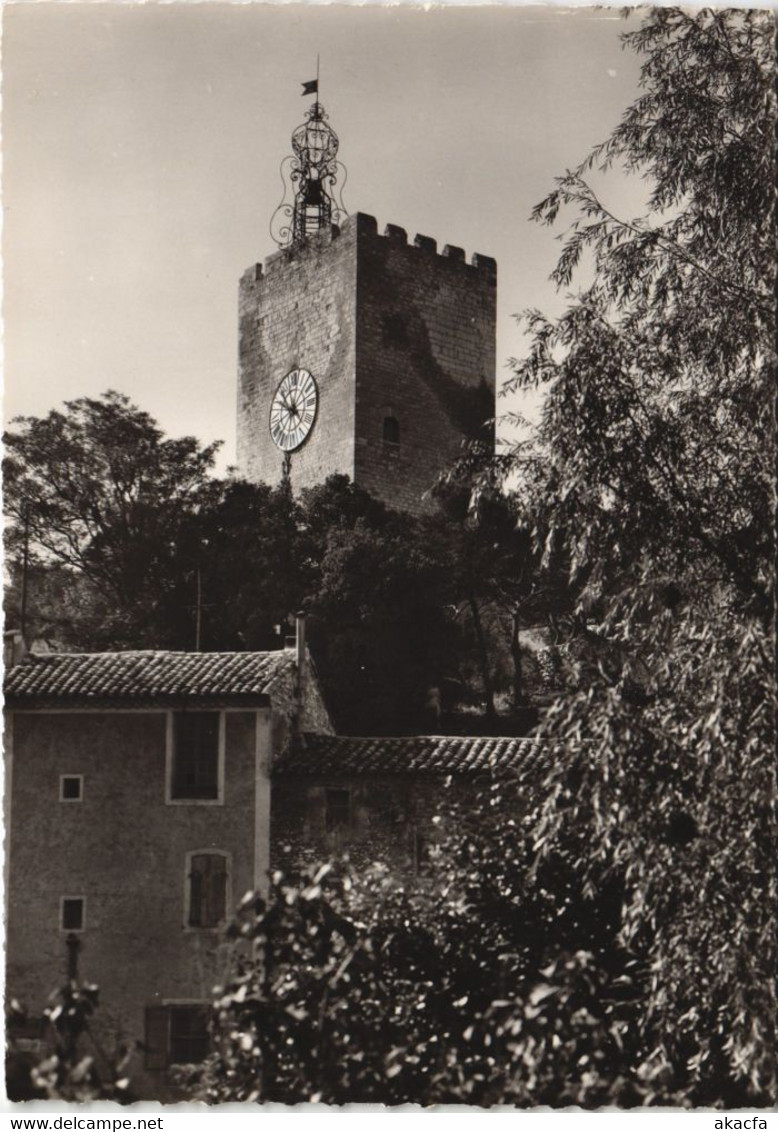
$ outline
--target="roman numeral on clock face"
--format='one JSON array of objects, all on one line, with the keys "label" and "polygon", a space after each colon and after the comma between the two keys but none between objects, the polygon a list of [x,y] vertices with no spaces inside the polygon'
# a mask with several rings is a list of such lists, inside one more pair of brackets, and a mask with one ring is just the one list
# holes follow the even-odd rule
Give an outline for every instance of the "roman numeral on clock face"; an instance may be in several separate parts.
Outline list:
[{"label": "roman numeral on clock face", "polygon": [[309,371],[302,369],[290,371],[283,379],[277,388],[271,402],[269,418],[269,430],[273,443],[284,452],[291,452],[298,448],[306,441],[315,423],[318,404],[318,389],[315,380]]}]

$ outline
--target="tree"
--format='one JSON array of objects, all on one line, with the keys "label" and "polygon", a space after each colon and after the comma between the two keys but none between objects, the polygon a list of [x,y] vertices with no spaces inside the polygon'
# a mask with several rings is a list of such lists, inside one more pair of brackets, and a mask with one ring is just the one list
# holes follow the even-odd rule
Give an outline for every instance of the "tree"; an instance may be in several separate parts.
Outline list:
[{"label": "tree", "polygon": [[414,517],[392,511],[342,477],[331,477],[324,485],[304,494],[303,523],[310,541],[314,570],[306,606],[311,615],[311,645],[338,728],[348,733],[400,733],[425,729],[431,722],[428,706],[431,687],[439,686],[450,661],[456,637],[446,614],[447,577],[445,557],[439,544],[430,541]]},{"label": "tree", "polygon": [[197,531],[198,543],[192,554],[192,569],[183,581],[188,589],[191,610],[195,595],[193,582],[200,586],[200,647],[204,649],[246,650],[275,648],[280,644],[279,636],[293,623],[294,615],[304,607],[315,590],[315,555],[301,507],[293,497],[287,481],[273,488],[240,480],[226,480],[212,491],[209,505],[202,511]]},{"label": "tree", "polygon": [[45,417],[18,418],[16,431],[6,433],[4,469],[6,509],[10,522],[7,545],[10,559],[20,561],[26,550],[33,563],[53,564],[87,579],[103,618],[104,641],[129,642],[137,646],[175,644],[181,635],[181,610],[174,614],[168,598],[182,570],[181,552],[194,540],[190,530],[213,488],[209,476],[218,444],[202,447],[194,438],[166,439],[156,423],[121,394],[109,392],[98,399],[82,398],[66,403],[63,411],[52,411]]},{"label": "tree", "polygon": [[[593,275],[558,321],[531,312],[532,352],[516,369],[511,388],[542,387],[546,399],[536,439],[516,449],[509,469],[519,480],[513,503],[541,558],[566,557],[581,619],[596,610],[609,661],[590,668],[586,682],[556,701],[540,729],[542,746],[532,783],[506,784],[455,823],[440,874],[419,894],[354,877],[333,894],[323,872],[295,891],[280,884],[270,905],[245,906],[235,932],[247,957],[217,1003],[225,1042],[208,1082],[212,1098],[282,1096],[296,1099],[604,1104],[769,1105],[776,1103],[775,867],[776,797],[771,508],[773,476],[773,18],[765,12],[684,12],[652,10],[625,42],[644,56],[643,92],[608,142],[558,184],[536,215],[553,222],[562,206],[578,210],[556,276],[565,287],[586,249]],[[645,174],[652,187],[646,218],[624,223],[608,210],[587,179],[594,164]]]},{"label": "tree", "polygon": [[[429,525],[436,537],[448,545],[451,596],[457,607],[467,609],[473,626],[488,717],[495,717],[493,667],[503,638],[507,639],[512,666],[512,698],[514,711],[526,705],[520,630],[570,609],[573,596],[560,554],[546,555],[543,561],[513,496],[503,489],[508,463],[488,445],[473,442],[440,480],[433,493],[441,515]],[[491,640],[490,621],[498,621],[498,641]]]},{"label": "tree", "polygon": [[26,641],[55,648],[64,647],[76,650],[88,649],[101,640],[109,610],[100,600],[84,576],[73,570],[58,565],[32,560],[25,563],[17,558],[6,561],[6,583],[4,597],[4,611],[7,624],[21,630]]},{"label": "tree", "polygon": [[[562,856],[591,892],[615,877],[625,886],[619,938],[638,951],[653,973],[641,1024],[652,1040],[640,1072],[658,1096],[675,1088],[690,1103],[774,1103],[776,1097],[774,939],[776,805],[773,634],[774,310],[774,19],[766,12],[657,9],[623,39],[643,57],[642,93],[607,142],[563,178],[535,211],[535,219],[552,224],[566,208],[575,212],[554,277],[564,287],[587,260],[592,273],[558,320],[530,311],[531,353],[516,365],[509,389],[542,388],[545,400],[535,443],[516,451],[517,500],[540,548],[567,547],[582,612],[598,602],[605,636],[617,644],[622,663],[552,709],[541,731],[560,751],[546,778],[537,830],[541,858]],[[591,178],[618,165],[651,185],[646,214],[636,221],[616,217]]]},{"label": "tree", "polygon": [[42,1018],[32,1028],[43,1037],[34,1039],[45,1047],[43,1053],[33,1053],[25,1048],[24,1034],[31,1024],[24,1009],[16,1000],[9,1000],[7,1014],[6,1085],[11,1101],[54,1100],[80,1104],[106,1099],[119,1104],[129,1104],[138,1099],[132,1092],[127,1071],[136,1043],[124,1044],[109,1053],[102,1047],[91,1025],[99,1000],[99,988],[93,984],[81,984],[72,979],[52,995]]},{"label": "tree", "polygon": [[[268,899],[247,895],[228,931],[234,953],[227,980],[215,993],[214,1053],[194,1081],[198,1098],[214,1102],[250,1100],[447,1104],[583,1105],[640,1104],[651,1090],[638,1073],[645,1047],[638,1016],[647,975],[615,935],[620,908],[618,886],[605,887],[592,901],[581,898],[580,878],[559,859],[534,868],[532,768],[525,774],[482,780],[459,805],[441,789],[435,821],[440,832],[420,885],[379,865],[356,872],[343,861],[314,867],[295,884],[276,873]],[[669,1089],[661,1096],[665,1103],[679,1103]]]}]

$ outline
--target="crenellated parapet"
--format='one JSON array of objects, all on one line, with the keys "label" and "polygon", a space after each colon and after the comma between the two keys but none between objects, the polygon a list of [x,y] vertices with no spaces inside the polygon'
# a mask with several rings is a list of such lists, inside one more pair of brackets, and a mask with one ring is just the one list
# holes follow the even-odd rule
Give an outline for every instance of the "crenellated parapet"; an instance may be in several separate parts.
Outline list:
[{"label": "crenellated parapet", "polygon": [[[288,247],[249,269],[241,280],[239,306],[238,466],[243,476],[256,482],[275,483],[286,474],[294,492],[316,485],[332,474],[344,474],[390,506],[417,513],[433,507],[428,492],[442,471],[454,464],[466,439],[493,440],[497,266],[493,258],[478,253],[469,258],[457,244],[438,245],[434,238],[390,223],[380,230],[375,216],[357,213],[308,235],[303,245]],[[317,391],[315,416],[306,438],[285,458],[268,430],[272,404],[277,403],[282,383],[303,370]]]},{"label": "crenellated parapet", "polygon": [[446,243],[439,253],[436,239],[417,233],[410,244],[407,232],[403,227],[389,223],[385,225],[383,233],[379,234],[377,219],[371,215],[359,212],[349,216],[340,226],[333,224],[310,235],[304,246],[281,250],[268,257],[263,264],[255,264],[243,275],[246,282],[256,283],[272,273],[298,260],[316,257],[321,251],[340,239],[350,239],[383,241],[395,247],[404,247],[420,256],[435,257],[448,263],[475,270],[487,277],[492,277],[496,286],[497,264],[494,258],[475,252],[468,263],[464,248]]}]

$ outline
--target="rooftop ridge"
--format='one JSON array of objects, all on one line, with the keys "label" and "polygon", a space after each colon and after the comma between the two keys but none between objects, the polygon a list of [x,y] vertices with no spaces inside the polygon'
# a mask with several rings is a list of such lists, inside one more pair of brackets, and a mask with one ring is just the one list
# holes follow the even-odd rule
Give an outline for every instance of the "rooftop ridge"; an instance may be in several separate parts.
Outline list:
[{"label": "rooftop ridge", "polygon": [[531,736],[448,736],[432,735],[381,737],[363,737],[328,735],[306,731],[298,740],[290,742],[274,763],[274,774],[298,774],[334,776],[360,774],[423,774],[446,775],[511,771],[522,774],[547,758],[546,744]]},{"label": "rooftop ridge", "polygon": [[55,699],[60,702],[78,698],[122,700],[129,702],[156,697],[239,696],[263,696],[269,693],[280,675],[294,666],[295,658],[290,650],[278,650],[251,652],[167,652],[163,650],[128,650],[123,652],[46,654],[25,661],[5,671],[4,694],[13,701],[30,703],[46,699]]},{"label": "rooftop ridge", "polygon": [[276,649],[256,650],[204,650],[124,649],[89,651],[72,651],[30,652],[26,659],[38,661],[65,659],[81,657],[144,657],[148,656],[163,657],[218,657],[233,656],[240,657],[281,655],[288,651],[286,648],[280,647]]},{"label": "rooftop ridge", "polygon": [[[482,741],[501,742],[546,742],[539,737],[531,736],[491,735],[474,735],[421,733],[412,735],[377,736],[373,735],[355,736],[347,735],[323,736],[329,740],[336,740],[340,742],[406,742],[417,740],[455,742],[459,740],[466,742]],[[315,739],[322,738],[321,733],[315,732],[303,732],[303,738],[309,737]]]}]

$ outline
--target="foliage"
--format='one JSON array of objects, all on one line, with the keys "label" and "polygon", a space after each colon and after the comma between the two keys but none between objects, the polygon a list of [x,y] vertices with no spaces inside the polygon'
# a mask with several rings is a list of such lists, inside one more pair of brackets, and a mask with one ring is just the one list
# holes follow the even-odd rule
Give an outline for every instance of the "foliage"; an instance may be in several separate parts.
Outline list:
[{"label": "foliage", "polygon": [[313,548],[305,528],[304,515],[285,482],[276,488],[228,479],[213,488],[210,505],[204,511],[199,522],[198,545],[193,561],[197,567],[181,579],[189,594],[189,612],[194,612],[195,586],[199,578],[201,609],[201,648],[212,650],[264,649],[278,647],[279,635],[304,604],[315,586]]},{"label": "foliage", "polygon": [[111,612],[84,576],[78,572],[52,563],[28,562],[26,572],[20,561],[6,559],[6,584],[4,594],[4,612],[6,624],[20,629],[23,623],[27,642],[36,641],[37,647],[66,648],[78,651],[97,647],[103,640],[106,625],[111,622]]},{"label": "foliage", "polygon": [[[18,1033],[27,1025],[27,1015],[16,1000],[10,1000],[7,1022],[6,1080],[9,1099],[15,1101],[42,1099],[81,1104],[98,1100],[110,1100],[129,1105],[134,1099],[125,1070],[132,1053],[131,1047],[119,1051],[117,1057],[107,1057],[91,1029],[91,1021],[99,1003],[99,991],[96,985],[69,982],[52,996],[53,1002],[44,1012],[43,1043],[47,1050],[41,1056],[26,1051]],[[88,1043],[90,1052],[83,1050]]]},{"label": "foliage", "polygon": [[[771,16],[757,12],[704,12],[694,15],[667,8],[651,14],[642,28],[625,36],[629,45],[647,56],[643,69],[644,92],[611,137],[575,171],[564,175],[534,215],[551,224],[564,206],[578,209],[554,277],[565,286],[585,249],[594,263],[594,279],[556,322],[530,311],[533,346],[506,389],[543,387],[546,399],[537,443],[516,452],[524,499],[528,487],[542,515],[534,516],[545,545],[566,539],[573,554],[573,574],[586,576],[590,601],[608,587],[639,580],[644,556],[670,577],[697,566],[706,585],[719,580],[764,612],[768,578],[764,566],[770,542],[773,348],[773,57]],[[608,170],[616,161],[651,180],[653,186],[647,218],[622,222],[607,210],[584,178],[594,164]]]},{"label": "foliage", "polygon": [[[541,948],[505,943],[507,921],[537,922],[520,898],[477,887],[408,891],[378,867],[358,878],[322,867],[296,887],[276,876],[269,903],[252,896],[245,900],[231,931],[239,958],[230,981],[217,993],[215,1037],[216,1052],[201,1071],[198,1096],[212,1103],[241,1100],[408,1103],[600,1104],[627,1096],[638,1098],[614,1071],[629,1058],[629,1031],[617,975],[604,971],[584,948],[556,949],[553,959],[540,963]],[[473,883],[480,864],[470,861]]]},{"label": "foliage", "polygon": [[[542,388],[545,399],[537,437],[518,446],[511,462],[523,521],[544,553],[566,546],[582,614],[596,603],[618,663],[557,704],[541,729],[561,750],[543,785],[537,833],[542,855],[561,856],[589,888],[618,876],[625,886],[619,938],[640,954],[652,973],[640,1025],[651,1040],[644,1069],[656,1097],[672,1086],[690,1103],[775,1103],[776,1090],[774,969],[776,790],[774,751],[773,565],[774,101],[773,18],[767,12],[653,10],[625,42],[644,57],[642,92],[610,139],[564,178],[536,210],[537,219],[550,223],[567,207],[577,211],[554,277],[564,287],[587,255],[593,276],[557,321],[530,311],[531,352],[516,368],[509,389]],[[620,221],[592,188],[590,173],[620,164],[652,185],[646,217]]]},{"label": "foliage", "polygon": [[[464,516],[458,527],[443,520],[426,523],[391,510],[338,475],[295,500],[286,481],[276,487],[211,476],[216,444],[203,449],[194,438],[168,439],[149,415],[120,394],[108,392],[98,399],[81,398],[42,418],[21,418],[6,435],[5,475],[9,579],[4,606],[11,625],[24,624],[26,636],[59,647],[82,649],[161,648],[229,651],[278,647],[300,608],[310,613],[310,640],[326,692],[340,729],[353,732],[419,731],[437,725],[441,688],[467,691],[469,642],[458,611],[464,604],[471,610],[488,707],[492,705],[493,642],[479,607],[485,587],[515,589],[505,566],[517,537],[510,512],[494,494],[489,512],[497,517],[471,531]],[[492,554],[500,539],[505,545],[500,555]],[[500,566],[489,570],[490,554]]]},{"label": "foliage", "polygon": [[[218,1002],[220,1046],[203,1079],[207,1097],[538,1104],[772,1105],[776,1102],[775,872],[776,798],[772,561],[773,437],[773,18],[766,12],[650,10],[625,42],[643,56],[643,91],[607,143],[560,181],[535,214],[550,223],[566,208],[577,210],[555,276],[562,287],[588,262],[592,277],[558,321],[530,312],[531,349],[508,388],[542,388],[545,402],[537,435],[517,446],[507,466],[518,483],[512,505],[541,562],[566,561],[580,625],[596,610],[603,650],[581,681],[553,704],[540,730],[541,753],[533,782],[505,786],[455,819],[435,873],[415,892],[379,873],[336,880],[320,872],[298,888],[278,882],[269,904],[246,904],[234,931],[245,956]],[[652,189],[645,218],[621,222],[596,193],[588,176],[619,164],[645,177]]]},{"label": "foliage", "polygon": [[449,583],[445,545],[430,538],[414,517],[390,511],[341,477],[332,477],[324,485],[304,494],[303,520],[312,545],[315,566],[312,586],[306,605],[311,615],[311,645],[339,730],[354,733],[396,733],[423,730],[431,723],[427,706],[431,688],[440,685],[444,673],[457,669],[457,629],[449,623],[446,610]]},{"label": "foliage", "polygon": [[345,731],[396,731],[424,729],[432,719],[427,706],[431,691],[448,675],[455,687],[459,682],[460,631],[449,619],[451,548],[439,529],[434,535],[413,518],[392,511],[340,475],[295,499],[285,481],[277,487],[209,476],[214,449],[200,449],[195,440],[166,440],[154,420],[123,397],[109,393],[99,400],[80,399],[43,418],[26,418],[6,438],[6,497],[10,579],[5,604],[10,623],[20,624],[23,605],[27,636],[61,647],[90,650],[135,647],[240,651],[278,647],[300,609],[310,613],[310,643],[338,725]]},{"label": "foliage", "polygon": [[20,563],[27,543],[33,562],[56,565],[62,570],[73,571],[88,582],[94,602],[93,624],[103,621],[103,641],[131,641],[137,646],[167,644],[181,631],[171,616],[170,591],[174,589],[193,536],[191,529],[211,487],[208,477],[218,445],[202,448],[194,438],[166,439],[155,422],[120,393],[108,392],[99,399],[80,398],[41,418],[18,418],[16,430],[5,434],[4,478],[6,510],[10,523],[7,543],[10,560]]},{"label": "foliage", "polygon": [[[503,490],[503,480],[508,464],[485,444],[473,443],[441,478],[433,493],[439,512],[427,525],[431,535],[447,547],[450,592],[457,610],[468,610],[473,627],[488,715],[494,713],[494,664],[501,651],[510,651],[512,666],[512,697],[514,710],[525,703],[526,693],[520,636],[522,628],[543,623],[552,615],[557,617],[570,607],[571,592],[559,554],[547,555],[544,563],[527,530],[520,522],[516,500]],[[500,644],[490,640],[497,621]],[[508,643],[507,649],[499,649],[503,641]]]}]

